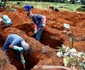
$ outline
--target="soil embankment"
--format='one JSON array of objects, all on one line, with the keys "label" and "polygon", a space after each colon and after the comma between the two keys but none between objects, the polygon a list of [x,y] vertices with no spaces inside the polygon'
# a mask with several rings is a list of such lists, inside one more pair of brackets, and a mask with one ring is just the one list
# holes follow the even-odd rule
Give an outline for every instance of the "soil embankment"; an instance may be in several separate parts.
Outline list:
[{"label": "soil embankment", "polygon": [[[32,70],[40,70],[39,68],[37,69],[34,68],[35,65],[59,65],[57,66],[61,65],[61,66],[63,65],[62,60],[62,58],[58,58],[56,55],[56,49],[54,49],[58,46],[61,46],[61,44],[69,45],[69,36],[66,34],[62,33],[62,32],[64,29],[63,24],[66,23],[70,24],[71,26],[71,30],[73,31],[74,39],[75,37],[74,46],[75,48],[80,51],[85,51],[84,45],[85,41],[85,15],[84,13],[68,12],[67,11],[63,12],[48,11],[44,10],[33,9],[32,12],[35,13],[45,15],[47,19],[46,25],[44,31],[42,35],[41,41],[39,42],[32,37],[33,35],[34,27],[33,22],[29,19],[28,18],[25,11],[22,9],[17,9],[17,12],[10,12],[5,10],[4,13],[8,15],[12,20],[13,21],[13,25],[9,27],[2,30],[0,30],[0,44],[2,44],[3,45],[5,41],[7,36],[12,33],[20,35],[22,37],[29,43],[30,47],[34,48],[34,50],[33,50],[29,53],[25,55],[26,64],[26,68]],[[7,53],[8,56],[10,61],[11,61],[11,65],[12,63],[17,69],[18,70],[23,70],[23,66],[22,66],[21,62],[19,62],[16,58],[15,54],[11,48]],[[55,69],[58,70],[62,70],[60,69]]]}]

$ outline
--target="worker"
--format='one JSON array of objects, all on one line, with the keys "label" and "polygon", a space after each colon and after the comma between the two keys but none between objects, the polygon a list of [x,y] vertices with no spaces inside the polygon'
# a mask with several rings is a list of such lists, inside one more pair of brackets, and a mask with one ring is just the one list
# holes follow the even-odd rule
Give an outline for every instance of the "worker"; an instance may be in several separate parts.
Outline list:
[{"label": "worker", "polygon": [[31,13],[33,12],[28,12],[27,15],[28,16],[31,18],[32,18],[32,20],[34,23],[35,28],[33,29],[35,29],[34,32],[36,40],[40,41],[42,33],[43,32],[46,21],[46,17],[44,15],[36,14]]},{"label": "worker", "polygon": [[30,5],[25,5],[24,7],[27,13],[28,12],[34,7]]},{"label": "worker", "polygon": [[0,14],[1,15],[0,22],[1,26],[2,24],[2,28],[0,29],[2,29],[11,25],[12,25],[12,21],[11,20],[8,16],[4,14]]},{"label": "worker", "polygon": [[11,19],[7,16],[8,15],[2,14],[2,18],[5,24],[9,25],[13,23],[12,22]]},{"label": "worker", "polygon": [[24,53],[24,52],[29,50],[30,48],[28,43],[26,43],[26,42],[23,38],[16,34],[10,34],[7,38],[3,47],[2,46],[2,50],[6,52],[7,51],[11,48],[15,50],[16,56],[18,59],[22,61],[22,64],[26,63],[24,62],[26,61],[21,60],[21,58],[20,53]]}]

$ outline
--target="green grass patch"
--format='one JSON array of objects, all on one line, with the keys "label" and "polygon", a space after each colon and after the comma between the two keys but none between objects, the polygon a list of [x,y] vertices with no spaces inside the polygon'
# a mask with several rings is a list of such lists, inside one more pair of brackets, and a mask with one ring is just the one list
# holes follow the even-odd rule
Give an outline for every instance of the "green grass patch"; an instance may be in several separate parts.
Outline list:
[{"label": "green grass patch", "polygon": [[10,1],[8,2],[14,3],[11,5],[15,5],[14,4],[17,5],[18,2],[20,2],[19,6],[22,7],[25,5],[30,4],[28,5],[32,5],[36,8],[43,9],[47,9],[49,5],[50,6],[53,6],[58,9],[61,10],[66,10],[73,11],[81,6],[80,4],[74,4],[62,3],[50,2],[40,2],[28,1],[11,1],[13,2]]},{"label": "green grass patch", "polygon": [[85,6],[82,6],[76,9],[78,11],[85,12]]}]

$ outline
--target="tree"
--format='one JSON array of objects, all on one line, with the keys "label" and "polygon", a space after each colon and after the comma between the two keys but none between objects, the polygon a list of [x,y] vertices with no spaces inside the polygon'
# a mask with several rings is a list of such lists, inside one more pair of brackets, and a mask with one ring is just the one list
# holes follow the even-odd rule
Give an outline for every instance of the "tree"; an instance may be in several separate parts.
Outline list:
[{"label": "tree", "polygon": [[4,0],[4,6],[6,6],[6,4],[7,0]]},{"label": "tree", "polygon": [[69,0],[73,3],[71,4],[75,4],[76,2],[76,0]]},{"label": "tree", "polygon": [[81,0],[81,2],[84,6],[85,4],[85,0]]}]

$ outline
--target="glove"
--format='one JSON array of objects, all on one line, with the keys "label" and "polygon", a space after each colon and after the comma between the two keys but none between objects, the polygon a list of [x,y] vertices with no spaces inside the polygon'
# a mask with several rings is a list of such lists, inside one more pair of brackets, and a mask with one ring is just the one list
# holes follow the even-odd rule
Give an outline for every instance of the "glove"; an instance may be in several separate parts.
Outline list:
[{"label": "glove", "polygon": [[34,33],[35,35],[37,32],[37,30],[35,30]]},{"label": "glove", "polygon": [[23,65],[24,64],[27,62],[24,60],[21,61]]},{"label": "glove", "polygon": [[0,22],[3,21],[2,17],[1,19],[0,17]]},{"label": "glove", "polygon": [[14,46],[14,50],[19,50],[19,52],[23,51],[23,48],[22,47]]},{"label": "glove", "polygon": [[42,26],[44,27],[45,25],[43,22]]}]

